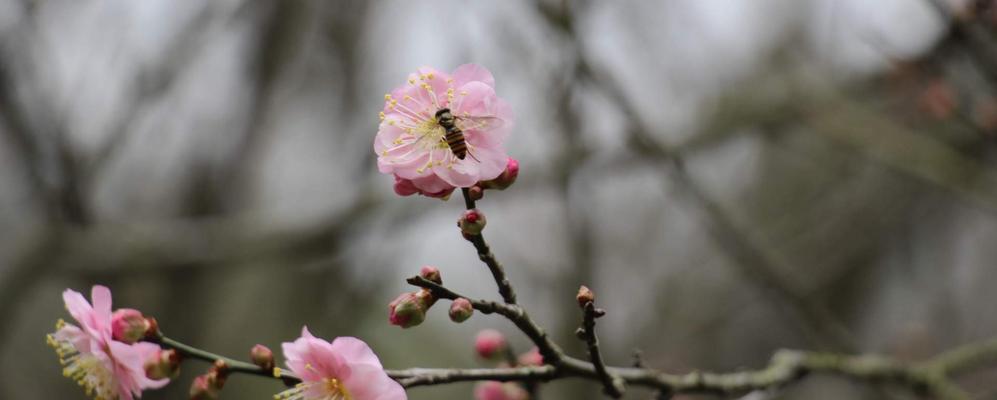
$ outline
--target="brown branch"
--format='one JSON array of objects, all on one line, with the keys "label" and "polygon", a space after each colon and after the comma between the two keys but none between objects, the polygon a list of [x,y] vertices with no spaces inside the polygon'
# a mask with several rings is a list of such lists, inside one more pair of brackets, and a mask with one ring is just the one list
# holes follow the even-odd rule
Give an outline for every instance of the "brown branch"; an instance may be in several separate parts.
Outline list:
[{"label": "brown branch", "polygon": [[462,297],[468,299],[471,303],[473,308],[484,314],[498,313],[513,322],[523,333],[527,335],[536,346],[546,362],[550,364],[556,365],[566,356],[561,348],[549,338],[547,333],[540,326],[536,324],[522,307],[516,304],[505,303],[483,300],[475,300],[467,296],[461,295],[443,286],[419,276],[414,276],[406,280],[410,284],[431,290],[435,297],[452,300]]},{"label": "brown branch", "polygon": [[[783,350],[777,352],[767,367],[759,370],[729,373],[714,373],[694,372],[686,374],[670,374],[648,368],[606,367],[606,372],[625,384],[655,388],[667,393],[689,393],[736,394],[782,387],[800,380],[812,372],[839,375],[860,381],[893,383],[931,394],[940,399],[960,400],[969,397],[951,381],[952,377],[997,363],[997,337],[986,341],[966,345],[941,354],[923,363],[905,364],[888,357],[873,355],[848,355],[829,353]],[[557,344],[549,340],[541,328],[535,324],[520,306],[482,300],[471,300],[472,307],[485,314],[497,313],[509,319],[537,345],[549,365],[540,370],[504,369],[483,370],[415,369],[405,371],[423,371],[431,377],[417,379],[416,375],[391,375],[404,384],[412,382],[411,386],[434,385],[473,380],[549,381],[566,377],[579,377],[603,381],[604,376],[597,369],[596,364],[565,355]],[[452,300],[463,296],[443,286],[416,276],[406,280],[410,284],[431,290],[436,297]],[[521,371],[510,375],[513,370]]]},{"label": "brown branch", "polygon": [[510,381],[525,382],[548,381],[557,377],[557,369],[550,365],[545,366],[481,369],[449,369],[415,368],[403,370],[386,370],[388,375],[399,382],[404,387],[435,385],[467,381]]},{"label": "brown branch", "polygon": [[598,337],[595,332],[595,319],[604,315],[604,311],[596,309],[592,301],[588,301],[583,307],[583,325],[577,330],[578,337],[586,342],[590,360],[599,379],[602,383],[604,387],[604,393],[613,398],[620,398],[624,392],[623,382],[608,371],[603,359],[600,351]]},{"label": "brown branch", "polygon": [[[492,275],[498,287],[500,295],[507,304],[516,304],[516,294],[511,284],[507,278],[503,267],[498,261],[490,249],[482,234],[476,235],[465,235],[465,238],[472,243],[477,252],[479,259],[485,263]],[[468,188],[462,188],[462,193],[465,203],[466,210],[470,210],[475,208],[475,201],[470,197]]]}]

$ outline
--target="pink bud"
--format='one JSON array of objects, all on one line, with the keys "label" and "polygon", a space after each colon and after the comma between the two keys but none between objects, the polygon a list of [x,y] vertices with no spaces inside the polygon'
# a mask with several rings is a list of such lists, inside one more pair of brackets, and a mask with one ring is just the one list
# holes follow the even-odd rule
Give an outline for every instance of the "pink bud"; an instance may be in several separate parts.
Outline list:
[{"label": "pink bud", "polygon": [[436,267],[426,265],[422,267],[419,274],[424,279],[434,282],[438,284],[442,284],[442,280],[440,272]]},{"label": "pink bud", "polygon": [[261,344],[256,344],[251,350],[250,355],[251,361],[262,369],[270,372],[275,366],[273,352],[267,347]]},{"label": "pink bud", "polygon": [[452,321],[458,323],[463,322],[471,317],[473,313],[473,307],[469,300],[465,298],[458,298],[452,302],[449,312],[449,316]]},{"label": "pink bud", "polygon": [[480,235],[486,224],[486,219],[483,213],[476,209],[472,209],[464,211],[464,212],[458,222],[458,225],[464,235]]},{"label": "pink bud", "polygon": [[488,181],[481,182],[480,184],[483,188],[488,189],[504,190],[513,184],[518,176],[519,168],[519,161],[509,156],[507,161],[507,165],[503,173],[496,178]]},{"label": "pink bud", "polygon": [[480,357],[487,359],[495,359],[501,357],[506,348],[506,341],[503,334],[498,331],[491,329],[487,329],[479,332],[475,340],[475,350]]},{"label": "pink bud", "polygon": [[518,356],[518,363],[523,366],[539,366],[543,365],[543,358],[539,351],[538,347],[534,347],[529,351]]},{"label": "pink bud", "polygon": [[179,354],[172,348],[167,350],[158,350],[145,362],[144,369],[147,377],[154,380],[165,379],[174,379],[179,375],[181,358]]},{"label": "pink bud", "polygon": [[581,285],[576,296],[576,300],[579,306],[583,308],[585,307],[587,303],[594,302],[595,298],[594,292],[592,292],[587,286]]},{"label": "pink bud", "polygon": [[519,384],[513,383],[504,383],[496,381],[487,381],[479,384],[475,387],[474,394],[475,400],[525,400],[529,398],[528,393]]},{"label": "pink bud", "polygon": [[427,308],[425,295],[419,296],[421,292],[414,292],[404,293],[399,296],[389,304],[389,323],[403,328],[407,328],[421,324],[424,321]]},{"label": "pink bud", "polygon": [[484,193],[484,189],[479,185],[474,185],[468,189],[468,194],[471,199],[475,201],[483,199]]},{"label": "pink bud", "polygon": [[115,311],[112,315],[112,335],[113,339],[130,344],[134,343],[145,337],[150,328],[150,324],[140,311],[132,309],[125,308]]},{"label": "pink bud", "polygon": [[218,390],[212,382],[213,380],[210,374],[206,374],[197,376],[192,383],[189,393],[189,400],[214,400],[218,399]]}]

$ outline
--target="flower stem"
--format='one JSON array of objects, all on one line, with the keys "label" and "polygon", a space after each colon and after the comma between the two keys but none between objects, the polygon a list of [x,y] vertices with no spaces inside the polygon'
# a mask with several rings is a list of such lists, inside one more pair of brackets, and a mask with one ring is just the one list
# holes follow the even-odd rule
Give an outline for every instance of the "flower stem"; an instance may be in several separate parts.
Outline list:
[{"label": "flower stem", "polygon": [[282,380],[285,384],[290,385],[300,382],[300,379],[288,372],[281,371],[280,376],[275,376],[275,370],[266,370],[254,364],[237,360],[220,355],[188,345],[163,335],[160,335],[157,341],[162,346],[174,349],[183,356],[191,358],[198,359],[211,363],[221,360],[227,365],[229,373],[241,373],[260,376]]},{"label": "flower stem", "polygon": [[[499,292],[503,299],[508,304],[516,304],[516,295],[512,285],[507,278],[503,267],[498,261],[490,249],[482,234],[475,235],[466,235],[465,238],[473,244],[477,252],[479,259],[485,263],[492,275],[498,287]],[[468,188],[462,188],[462,192],[465,202],[466,209],[470,210],[475,208],[475,201],[471,198]]]}]

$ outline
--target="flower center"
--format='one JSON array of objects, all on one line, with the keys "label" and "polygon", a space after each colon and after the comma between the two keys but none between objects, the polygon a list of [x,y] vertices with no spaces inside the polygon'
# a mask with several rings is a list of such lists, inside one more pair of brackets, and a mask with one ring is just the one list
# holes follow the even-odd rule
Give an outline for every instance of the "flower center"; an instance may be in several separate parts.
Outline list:
[{"label": "flower center", "polygon": [[[117,386],[112,371],[110,371],[102,360],[89,353],[80,353],[71,342],[57,338],[53,335],[47,335],[47,342],[56,352],[63,367],[63,375],[74,380],[85,389],[87,396],[91,396],[97,400],[118,400]],[[61,329],[65,324],[60,320],[57,326]]]},{"label": "flower center", "polygon": [[304,382],[297,385],[293,388],[284,391],[274,396],[274,400],[353,400],[351,396],[342,382],[335,378],[325,378],[318,381]]}]

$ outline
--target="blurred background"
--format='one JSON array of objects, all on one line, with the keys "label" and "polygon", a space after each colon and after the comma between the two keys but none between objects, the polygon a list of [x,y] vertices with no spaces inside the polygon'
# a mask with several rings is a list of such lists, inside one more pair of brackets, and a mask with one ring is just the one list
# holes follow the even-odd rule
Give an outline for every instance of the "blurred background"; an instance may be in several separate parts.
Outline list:
[{"label": "blurred background", "polygon": [[[609,314],[599,324],[604,353],[611,364],[628,365],[636,348],[647,365],[673,372],[760,368],[777,348],[883,353],[905,360],[920,360],[952,346],[997,335],[997,245],[997,5],[992,1],[890,0],[627,1],[410,2],[406,1],[2,1],[0,6],[0,314],[0,399],[84,399],[76,385],[64,377],[44,337],[65,314],[59,293],[67,287],[86,293],[94,282],[111,286],[117,307],[134,307],[155,316],[166,333],[188,343],[242,359],[256,342],[277,348],[307,325],[320,337],[355,335],[367,340],[388,368],[487,366],[471,352],[474,334],[485,327],[505,331],[519,352],[530,346],[507,320],[478,314],[462,326],[449,322],[439,304],[423,325],[405,331],[387,324],[387,306],[423,264],[438,265],[448,286],[471,296],[498,298],[490,277],[454,226],[463,202],[394,195],[391,177],[378,174],[371,148],[384,95],[420,65],[448,71],[465,62],[481,63],[495,74],[498,94],[511,103],[518,120],[506,147],[523,165],[518,183],[504,192],[489,192],[479,206],[489,217],[488,239],[518,290],[520,300],[572,355],[585,355],[573,332],[581,319],[573,298],[579,284],[590,285]],[[777,393],[755,393],[752,398],[821,399],[915,398],[909,391],[817,376]],[[238,375],[229,380],[223,399],[267,399],[282,387],[273,381]],[[543,398],[598,398],[598,385],[569,379],[544,385]],[[190,380],[208,365],[190,361],[179,380],[145,399],[185,399]],[[472,383],[412,389],[412,399],[471,398]],[[961,381],[977,398],[996,398],[995,375],[978,374]],[[627,398],[648,398],[648,391],[632,388]]]}]

